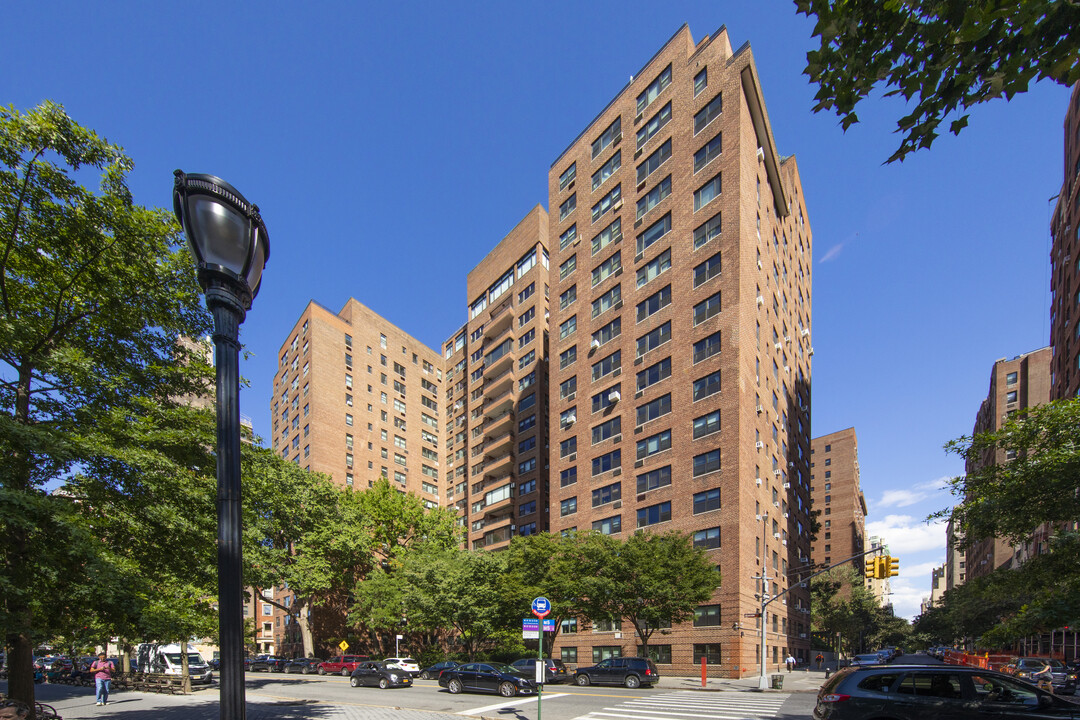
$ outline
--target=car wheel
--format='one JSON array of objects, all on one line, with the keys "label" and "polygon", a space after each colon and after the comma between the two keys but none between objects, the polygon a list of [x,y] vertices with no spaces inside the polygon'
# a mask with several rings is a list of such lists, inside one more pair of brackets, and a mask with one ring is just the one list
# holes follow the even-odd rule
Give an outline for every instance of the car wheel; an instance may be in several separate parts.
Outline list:
[{"label": "car wheel", "polygon": [[587,675],[583,674],[575,675],[575,681],[576,685],[584,687],[590,685],[590,679]]},{"label": "car wheel", "polygon": [[285,666],[281,671],[285,674],[290,674],[293,672],[290,666]]},{"label": "car wheel", "polygon": [[429,674],[425,671],[420,673],[419,678],[422,679],[429,680],[431,679]]},{"label": "car wheel", "polygon": [[627,688],[631,689],[635,689],[641,686],[640,679],[635,675],[627,675],[624,680],[624,684]]},{"label": "car wheel", "polygon": [[379,689],[385,689],[389,688],[390,682],[384,677],[379,680]]},{"label": "car wheel", "polygon": [[346,677],[350,675],[350,671],[346,668],[342,668],[341,673],[342,677]]},{"label": "car wheel", "polygon": [[517,693],[517,689],[515,685],[510,682],[503,682],[499,687],[499,693],[504,697],[514,697]]},{"label": "car wheel", "polygon": [[455,694],[461,693],[463,689],[463,686],[460,680],[456,678],[450,679],[447,686],[450,693]]},{"label": "car wheel", "polygon": [[320,676],[324,676],[326,673],[325,669],[320,666],[317,671]]},{"label": "car wheel", "polygon": [[354,676],[350,678],[350,685],[355,688],[360,686],[360,682],[358,677]]}]

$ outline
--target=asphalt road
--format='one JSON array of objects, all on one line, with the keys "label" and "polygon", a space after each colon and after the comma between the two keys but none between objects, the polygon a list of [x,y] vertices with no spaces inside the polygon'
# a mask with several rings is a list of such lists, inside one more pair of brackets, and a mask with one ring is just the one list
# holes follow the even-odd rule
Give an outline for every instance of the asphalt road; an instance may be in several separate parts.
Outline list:
[{"label": "asphalt road", "polygon": [[814,695],[809,693],[769,694],[730,691],[718,692],[688,692],[661,686],[631,690],[622,687],[558,685],[547,685],[540,699],[534,696],[508,699],[492,694],[468,693],[452,695],[435,681],[417,680],[413,687],[382,690],[377,688],[351,688],[347,677],[331,676],[247,673],[246,687],[249,696],[285,701],[308,700],[355,706],[390,707],[476,716],[503,717],[513,720],[540,720],[541,713],[544,720],[573,720],[586,717],[590,720],[616,720],[642,716],[644,706],[650,706],[661,717],[677,720],[681,718],[700,718],[704,708],[700,705],[721,703],[740,712],[742,717],[809,717],[814,703]]}]

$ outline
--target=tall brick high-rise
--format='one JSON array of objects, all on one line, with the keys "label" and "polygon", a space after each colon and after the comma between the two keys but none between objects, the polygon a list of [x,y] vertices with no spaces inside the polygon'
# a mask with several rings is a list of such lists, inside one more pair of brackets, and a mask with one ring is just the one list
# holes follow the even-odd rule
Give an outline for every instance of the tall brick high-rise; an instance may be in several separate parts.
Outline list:
[{"label": "tall brick high-rise", "polygon": [[457,508],[468,529],[468,548],[502,549],[514,535],[528,535],[548,530],[548,365],[547,361],[549,301],[548,213],[538,205],[467,275],[468,322],[445,343],[447,424],[447,497]]},{"label": "tall brick high-rise", "polygon": [[352,298],[336,314],[315,302],[309,303],[279,349],[279,366],[271,401],[273,450],[286,459],[313,471],[325,473],[342,487],[364,488],[383,475],[399,489],[417,494],[431,507],[440,504],[443,417],[442,396],[443,361],[439,354]]},{"label": "tall brick high-rise", "polygon": [[[811,234],[796,161],[777,152],[750,46],[733,51],[725,28],[696,43],[685,25],[662,47],[553,163],[549,172],[550,246],[552,254],[551,383],[551,530],[575,529],[617,534],[675,529],[687,532],[718,566],[722,579],[711,601],[699,608],[693,621],[655,635],[649,646],[665,672],[691,672],[704,658],[717,675],[757,674],[761,618],[755,618],[763,574],[768,595],[782,596],[767,607],[765,661],[775,668],[789,653],[809,657],[809,592],[788,575],[810,558],[810,412]],[[613,655],[638,653],[634,631],[581,618],[573,631],[565,627],[555,646],[565,660],[585,664]]]},{"label": "tall brick high-rise", "polygon": [[1051,256],[1051,345],[1053,356],[1051,363],[1052,383],[1051,398],[1058,399],[1080,395],[1080,321],[1080,82],[1074,85],[1064,122],[1063,180],[1051,224],[1052,241]]},{"label": "tall brick high-rise", "polygon": [[[993,365],[987,397],[980,405],[972,431],[972,435],[999,430],[1007,419],[1018,411],[1048,402],[1050,398],[1050,377],[1051,349],[1047,347],[1012,358],[997,360]],[[1001,566],[1013,566],[1015,548],[1003,538],[991,537],[978,539],[970,545],[966,553],[967,580],[984,576]],[[999,449],[967,464],[966,472],[973,473],[985,466],[1009,462],[1012,458]],[[1037,544],[1040,534],[1045,542],[1047,529],[1043,528],[1035,532],[1033,539]]]},{"label": "tall brick high-rise", "polygon": [[[854,428],[849,428],[812,439],[811,493],[814,509],[821,511],[818,520],[821,525],[811,554],[815,565],[828,566],[869,549],[865,543],[866,502],[861,487],[857,439]],[[851,562],[862,575],[864,569],[864,558],[857,558]]]}]

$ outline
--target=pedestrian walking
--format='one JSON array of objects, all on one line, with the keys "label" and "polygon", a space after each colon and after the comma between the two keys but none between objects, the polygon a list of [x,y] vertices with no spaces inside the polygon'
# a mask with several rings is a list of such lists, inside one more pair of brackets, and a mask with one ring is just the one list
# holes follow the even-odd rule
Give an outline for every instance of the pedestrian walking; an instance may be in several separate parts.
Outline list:
[{"label": "pedestrian walking", "polygon": [[786,658],[786,662],[788,673],[791,673],[795,668],[797,661],[793,655],[789,654],[790,655]]},{"label": "pedestrian walking", "polygon": [[94,674],[96,689],[96,705],[101,706],[107,705],[112,675],[115,670],[114,664],[108,660],[105,652],[101,652],[97,660],[93,662],[88,670]]},{"label": "pedestrian walking", "polygon": [[822,666],[824,659],[824,655],[819,652],[815,658],[817,665],[817,669],[820,670]]}]

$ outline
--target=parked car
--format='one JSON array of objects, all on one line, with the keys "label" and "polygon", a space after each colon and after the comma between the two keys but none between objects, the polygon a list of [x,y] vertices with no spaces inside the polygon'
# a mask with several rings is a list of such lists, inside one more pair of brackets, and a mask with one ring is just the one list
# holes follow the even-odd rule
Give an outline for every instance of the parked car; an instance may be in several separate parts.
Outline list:
[{"label": "parked car", "polygon": [[342,655],[333,657],[319,664],[318,669],[318,675],[335,674],[339,674],[347,678],[356,667],[358,663],[369,661],[370,657],[363,655]]},{"label": "parked car", "polygon": [[283,672],[287,661],[283,658],[271,655],[262,655],[253,659],[248,669],[252,672],[257,672],[261,671],[268,672]]},{"label": "parked car", "polygon": [[350,683],[351,687],[368,686],[376,686],[382,689],[394,687],[412,687],[412,678],[410,673],[401,669],[388,667],[384,662],[372,661],[359,663],[350,676]]},{"label": "parked car", "polygon": [[390,657],[385,659],[381,662],[389,669],[398,669],[409,674],[413,678],[417,677],[420,673],[420,667],[415,659],[408,657]]},{"label": "parked car", "polygon": [[[568,681],[570,678],[565,665],[561,659],[557,659],[545,658],[543,662],[545,667],[544,683],[559,683]],[[528,676],[535,680],[536,674],[536,670],[537,658],[523,658],[513,662],[512,665],[520,670]]]},{"label": "parked car", "polygon": [[1064,700],[1020,680],[1001,673],[969,666],[936,665],[903,665],[843,668],[821,686],[813,713],[814,720],[850,720],[887,717],[893,720],[984,720],[988,718],[1080,718],[1080,705]]},{"label": "parked car", "polygon": [[532,680],[526,677],[517,669],[507,664],[495,662],[467,663],[441,672],[438,679],[439,685],[448,689],[450,693],[455,694],[465,691],[472,692],[486,692],[497,693],[505,697],[512,697],[519,694],[526,695],[536,694],[536,686]]},{"label": "parked car", "polygon": [[1039,680],[1035,676],[1049,666],[1051,675],[1051,682],[1055,693],[1075,694],[1077,689],[1077,673],[1071,670],[1060,661],[1052,658],[1034,657],[1023,657],[1017,659],[1004,668],[1003,672],[1035,684]]},{"label": "parked car", "polygon": [[866,654],[861,654],[853,656],[850,661],[850,665],[853,667],[857,667],[884,664],[884,662],[878,653],[870,653]]},{"label": "parked car", "polygon": [[461,664],[456,661],[442,661],[421,670],[419,677],[422,679],[437,679],[442,671],[456,667]]},{"label": "parked car", "polygon": [[293,673],[310,674],[318,672],[319,665],[324,661],[317,658],[295,658],[286,662],[284,669],[284,673]]},{"label": "parked car", "polygon": [[628,688],[636,688],[640,686],[649,686],[659,680],[659,674],[655,664],[651,659],[639,657],[619,657],[605,660],[597,665],[579,668],[575,671],[574,682],[580,686],[586,686],[592,684],[619,684],[624,685]]}]

